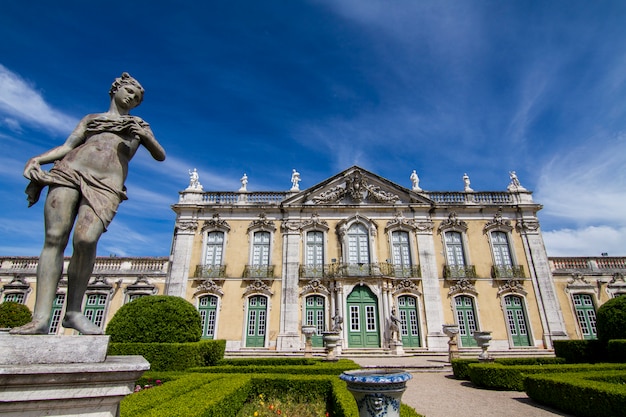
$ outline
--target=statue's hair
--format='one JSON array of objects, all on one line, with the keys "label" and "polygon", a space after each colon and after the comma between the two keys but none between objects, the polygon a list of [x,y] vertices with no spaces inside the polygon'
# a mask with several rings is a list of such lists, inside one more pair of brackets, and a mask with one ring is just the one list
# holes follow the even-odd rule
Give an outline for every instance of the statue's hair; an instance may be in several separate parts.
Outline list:
[{"label": "statue's hair", "polygon": [[141,97],[140,102],[143,100],[144,90],[140,83],[127,72],[123,72],[121,77],[115,79],[111,86],[109,93],[110,97],[112,98],[121,86],[129,84],[134,86],[139,89],[141,93]]}]

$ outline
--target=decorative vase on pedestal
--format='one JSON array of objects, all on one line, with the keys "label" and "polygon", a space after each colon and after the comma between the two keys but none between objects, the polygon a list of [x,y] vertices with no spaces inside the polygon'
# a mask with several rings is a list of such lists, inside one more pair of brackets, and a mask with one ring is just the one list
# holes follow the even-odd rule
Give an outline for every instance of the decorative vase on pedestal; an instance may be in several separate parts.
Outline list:
[{"label": "decorative vase on pedestal", "polygon": [[400,405],[402,395],[406,389],[406,382],[412,378],[411,374],[403,370],[388,368],[379,368],[377,369],[366,369],[344,372],[340,375],[340,379],[346,381],[348,390],[351,392],[355,399],[359,410],[359,417],[399,417],[400,413]]},{"label": "decorative vase on pedestal", "polygon": [[488,354],[487,350],[490,344],[491,338],[492,340],[491,331],[475,331],[473,334],[474,339],[476,340],[478,345],[482,350],[482,351],[478,358],[481,361],[491,361],[492,359],[490,355]]},{"label": "decorative vase on pedestal", "polygon": [[448,345],[449,347],[448,352],[449,350],[449,362],[452,362],[453,359],[459,358],[458,346],[457,343],[456,336],[459,332],[459,326],[455,324],[443,324],[443,330],[444,334],[449,337]]},{"label": "decorative vase on pedestal", "polygon": [[323,338],[326,349],[327,356],[325,360],[330,361],[337,361],[338,359],[335,354],[335,349],[340,338],[339,332],[323,332]]},{"label": "decorative vase on pedestal", "polygon": [[305,336],[305,350],[304,357],[307,358],[311,358],[313,357],[312,352],[312,343],[311,339],[314,334],[316,334],[316,326],[310,325],[303,325],[301,328],[302,332]]}]

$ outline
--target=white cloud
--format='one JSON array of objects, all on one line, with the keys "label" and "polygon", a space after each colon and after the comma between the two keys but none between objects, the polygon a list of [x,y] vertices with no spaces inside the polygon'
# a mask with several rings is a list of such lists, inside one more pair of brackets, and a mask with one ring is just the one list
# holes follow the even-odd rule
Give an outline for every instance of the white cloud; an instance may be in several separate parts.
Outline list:
[{"label": "white cloud", "polygon": [[607,253],[611,256],[626,256],[626,227],[614,228],[607,226],[591,226],[578,229],[562,229],[550,231],[543,231],[543,236],[547,251],[549,256],[599,256],[603,253]]},{"label": "white cloud", "polygon": [[51,107],[44,99],[40,93],[31,85],[17,74],[12,72],[7,68],[0,64],[0,111],[9,117],[4,119],[4,123],[10,120],[8,126],[19,126],[19,122],[42,127],[58,132],[62,132],[66,133],[72,130],[78,121],[74,118],[67,115]]}]

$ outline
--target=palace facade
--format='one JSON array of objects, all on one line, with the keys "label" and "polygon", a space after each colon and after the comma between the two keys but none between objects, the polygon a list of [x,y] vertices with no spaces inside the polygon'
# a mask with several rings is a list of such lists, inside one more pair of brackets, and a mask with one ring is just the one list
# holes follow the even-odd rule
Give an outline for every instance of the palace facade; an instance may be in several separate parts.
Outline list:
[{"label": "palace facade", "polygon": [[[85,313],[102,327],[122,305],[144,295],[165,294],[183,297],[197,307],[203,319],[203,337],[227,340],[227,352],[254,350],[299,351],[305,346],[301,325],[315,325],[314,347],[323,347],[321,333],[332,330],[339,331],[341,351],[401,352],[446,351],[448,339],[441,330],[444,324],[456,323],[459,327],[458,343],[462,351],[477,347],[471,332],[479,330],[492,331],[491,350],[512,352],[551,349],[555,339],[595,337],[595,309],[609,298],[626,292],[626,258],[547,258],[537,214],[541,207],[512,173],[508,190],[488,192],[471,190],[468,178],[464,192],[423,191],[414,177],[408,189],[355,165],[305,190],[299,190],[299,177],[294,169],[291,191],[249,192],[245,175],[239,192],[204,192],[196,174],[172,207],[177,215],[170,258],[98,258],[85,299]],[[2,258],[0,277],[3,301],[12,300],[33,306],[37,258]],[[63,311],[66,283],[61,280],[50,333],[64,332],[58,323]]]}]

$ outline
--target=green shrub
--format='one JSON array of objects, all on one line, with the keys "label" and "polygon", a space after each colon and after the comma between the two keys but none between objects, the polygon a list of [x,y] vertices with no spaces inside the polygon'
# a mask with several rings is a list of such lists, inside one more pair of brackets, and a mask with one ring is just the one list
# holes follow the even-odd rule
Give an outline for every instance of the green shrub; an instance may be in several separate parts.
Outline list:
[{"label": "green shrub", "polygon": [[624,371],[596,372],[568,374],[536,375],[530,376],[525,379],[524,387],[528,396],[535,401],[581,417],[612,416],[626,416],[626,385],[619,382],[611,382],[612,376],[616,376],[617,379],[623,381],[626,376]]},{"label": "green shrub", "polygon": [[150,364],[152,370],[161,371],[169,371],[184,370],[195,367],[204,366],[211,366],[218,362],[223,356],[225,348],[225,341],[221,340],[203,340],[203,341],[191,343],[109,343],[107,355],[142,355]]},{"label": "green shrub", "polygon": [[179,297],[162,295],[156,296],[143,297],[122,306],[113,317],[106,328],[106,334],[111,336],[111,342],[116,343],[182,343],[199,341],[201,336],[201,319],[199,314],[192,304]]},{"label": "green shrub", "polygon": [[0,328],[12,328],[21,326],[29,323],[32,319],[32,315],[29,309],[25,305],[15,302],[7,301],[0,304]]},{"label": "green shrub", "polygon": [[607,344],[609,340],[616,339],[626,339],[626,297],[616,297],[603,304],[597,311],[597,336],[599,340]]},{"label": "green shrub", "polygon": [[[249,365],[221,365],[205,367],[191,368],[187,370],[190,372],[213,373],[243,373],[264,374],[268,373],[277,374],[318,375],[338,375],[345,371],[349,370],[360,369],[359,365],[352,361],[347,359],[341,359],[336,362],[329,362],[311,359],[309,365],[266,365],[266,358],[260,358],[258,359],[249,359],[244,362]],[[227,363],[231,360],[225,360],[218,363]],[[293,361],[295,364],[299,361]],[[258,363],[261,365],[254,364]]]},{"label": "green shrub", "polygon": [[626,370],[626,365],[618,364],[572,364],[550,365],[525,365],[505,366],[499,363],[487,364],[478,363],[480,364],[471,364],[469,368],[470,380],[476,385],[483,388],[498,390],[513,390],[520,391],[524,390],[524,379],[529,375],[535,374],[572,373],[576,373],[605,370],[609,371],[616,370]]},{"label": "green shrub", "polygon": [[608,341],[607,349],[607,353],[608,357],[611,362],[622,363],[626,362],[626,340],[622,339],[616,339]]},{"label": "green shrub", "polygon": [[606,344],[598,340],[555,340],[553,343],[556,356],[563,359],[568,363],[595,363],[605,361],[607,361]]},{"label": "green shrub", "polygon": [[470,380],[469,367],[470,364],[479,363],[478,359],[452,359],[451,363],[452,367],[453,373],[456,379],[465,380]]},{"label": "green shrub", "polygon": [[299,357],[274,357],[270,358],[236,358],[222,359],[216,364],[219,366],[246,366],[255,365],[257,366],[262,365],[269,366],[292,365],[313,365],[317,364],[321,361],[318,359]]}]

